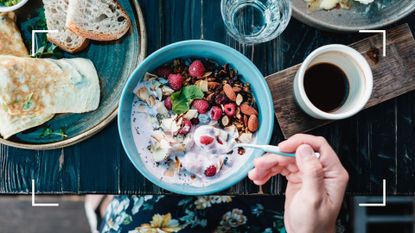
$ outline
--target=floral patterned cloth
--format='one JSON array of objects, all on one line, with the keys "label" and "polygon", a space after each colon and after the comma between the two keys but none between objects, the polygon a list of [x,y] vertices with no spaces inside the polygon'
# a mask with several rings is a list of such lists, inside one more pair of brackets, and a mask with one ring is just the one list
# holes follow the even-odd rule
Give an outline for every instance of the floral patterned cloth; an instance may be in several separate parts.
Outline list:
[{"label": "floral patterned cloth", "polygon": [[172,233],[176,232],[183,233],[192,232],[203,233],[207,232],[212,233],[286,233],[283,222],[283,214],[277,210],[282,210],[283,206],[283,199],[269,196],[253,197],[209,196],[192,197],[188,196],[116,196],[107,209],[101,228],[101,232],[106,233],[116,233],[120,232],[133,233]]}]

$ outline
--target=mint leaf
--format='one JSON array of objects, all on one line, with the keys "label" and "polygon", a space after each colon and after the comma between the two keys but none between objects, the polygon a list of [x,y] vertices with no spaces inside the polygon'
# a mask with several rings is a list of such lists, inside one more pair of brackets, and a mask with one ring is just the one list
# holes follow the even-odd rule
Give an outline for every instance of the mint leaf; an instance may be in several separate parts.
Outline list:
[{"label": "mint leaf", "polygon": [[177,91],[179,92],[175,92],[170,96],[172,103],[172,108],[173,112],[177,114],[181,114],[189,110],[189,104],[187,100],[184,96],[181,91]]},{"label": "mint leaf", "polygon": [[204,97],[204,94],[202,90],[198,87],[194,85],[191,85],[183,87],[182,93],[185,97],[185,98],[189,100],[200,99]]},{"label": "mint leaf", "polygon": [[204,97],[204,94],[202,90],[198,87],[194,85],[191,85],[183,87],[181,91],[174,92],[170,97],[172,102],[172,108],[173,112],[177,114],[181,114],[187,112],[190,108],[190,103],[195,99],[200,99]]}]

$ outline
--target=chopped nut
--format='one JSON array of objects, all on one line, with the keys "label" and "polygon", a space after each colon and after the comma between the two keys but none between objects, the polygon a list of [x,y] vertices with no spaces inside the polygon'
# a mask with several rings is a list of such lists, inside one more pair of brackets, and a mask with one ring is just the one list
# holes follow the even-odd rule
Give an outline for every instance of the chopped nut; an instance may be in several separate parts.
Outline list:
[{"label": "chopped nut", "polygon": [[250,143],[252,139],[252,133],[243,133],[238,137],[240,138],[238,138],[240,142],[245,143]]},{"label": "chopped nut", "polygon": [[190,111],[189,109],[183,117],[189,120],[190,120],[197,117],[198,115],[198,111],[195,109],[190,109]]},{"label": "chopped nut", "polygon": [[225,126],[226,127],[230,122],[229,118],[227,117],[229,116],[224,115],[226,116],[223,116],[221,121],[223,126]]},{"label": "chopped nut", "polygon": [[140,88],[136,91],[136,95],[140,100],[145,101],[149,96],[148,92],[146,87],[142,87]]},{"label": "chopped nut", "polygon": [[148,72],[146,72],[144,76],[144,80],[146,81],[150,81],[155,79],[159,77],[158,76],[154,74],[152,74]]},{"label": "chopped nut", "polygon": [[163,86],[162,89],[162,91],[163,95],[168,96],[170,96],[174,91],[174,90],[167,86]]},{"label": "chopped nut", "polygon": [[196,83],[197,86],[204,92],[208,92],[208,82],[205,80],[198,80]]},{"label": "chopped nut", "polygon": [[242,104],[241,103],[243,102],[243,96],[240,94],[239,93],[236,97],[236,103],[238,106]]},{"label": "chopped nut", "polygon": [[202,77],[206,78],[207,77],[211,76],[212,74],[212,72],[208,71],[210,72],[206,72]]},{"label": "chopped nut", "polygon": [[154,106],[156,101],[155,102],[155,98],[153,96],[149,96],[147,100],[146,101],[149,106]]}]

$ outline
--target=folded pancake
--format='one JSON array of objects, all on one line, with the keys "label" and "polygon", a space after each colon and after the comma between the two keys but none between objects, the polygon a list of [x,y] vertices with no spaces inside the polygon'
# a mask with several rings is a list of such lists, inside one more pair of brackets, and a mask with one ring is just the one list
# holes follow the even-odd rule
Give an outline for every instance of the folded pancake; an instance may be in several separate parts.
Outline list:
[{"label": "folded pancake", "polygon": [[51,119],[53,114],[64,113],[80,113],[92,111],[98,108],[100,97],[100,91],[98,75],[93,64],[90,60],[80,58],[56,60],[50,59],[42,59],[26,58],[4,55],[0,55],[0,134],[5,138],[29,128],[37,126]]},{"label": "folded pancake", "polygon": [[14,12],[9,12],[7,13],[0,13],[0,54],[5,55],[28,56],[28,52],[24,44],[20,33],[16,25],[16,18]]},{"label": "folded pancake", "polygon": [[[29,56],[28,52],[24,44],[20,33],[16,25],[16,18],[14,12],[9,12],[7,13],[0,13],[0,54],[5,55],[12,55],[25,57]],[[0,113],[0,134],[5,136],[7,138],[19,132],[23,131],[36,125],[40,125],[44,123],[53,118],[53,114],[46,113],[38,115],[14,116],[9,115]],[[4,109],[4,106],[0,110]]]}]

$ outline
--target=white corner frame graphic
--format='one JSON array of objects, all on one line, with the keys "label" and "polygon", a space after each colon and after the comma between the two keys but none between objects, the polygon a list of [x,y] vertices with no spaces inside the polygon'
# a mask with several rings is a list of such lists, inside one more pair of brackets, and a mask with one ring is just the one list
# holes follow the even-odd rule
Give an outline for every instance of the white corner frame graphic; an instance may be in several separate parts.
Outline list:
[{"label": "white corner frame graphic", "polygon": [[56,30],[32,30],[32,51],[31,55],[34,56],[35,56],[35,42],[36,44],[35,35],[37,33],[56,33],[60,31]]},{"label": "white corner frame graphic", "polygon": [[386,55],[386,30],[359,30],[360,33],[382,33],[383,35],[383,57],[387,56]]},{"label": "white corner frame graphic", "polygon": [[359,203],[359,206],[366,207],[385,207],[386,205],[386,179],[383,179],[383,198],[382,203]]},{"label": "white corner frame graphic", "polygon": [[58,207],[59,205],[59,203],[36,203],[35,200],[35,181],[36,180],[32,179],[32,206],[35,207]]}]

